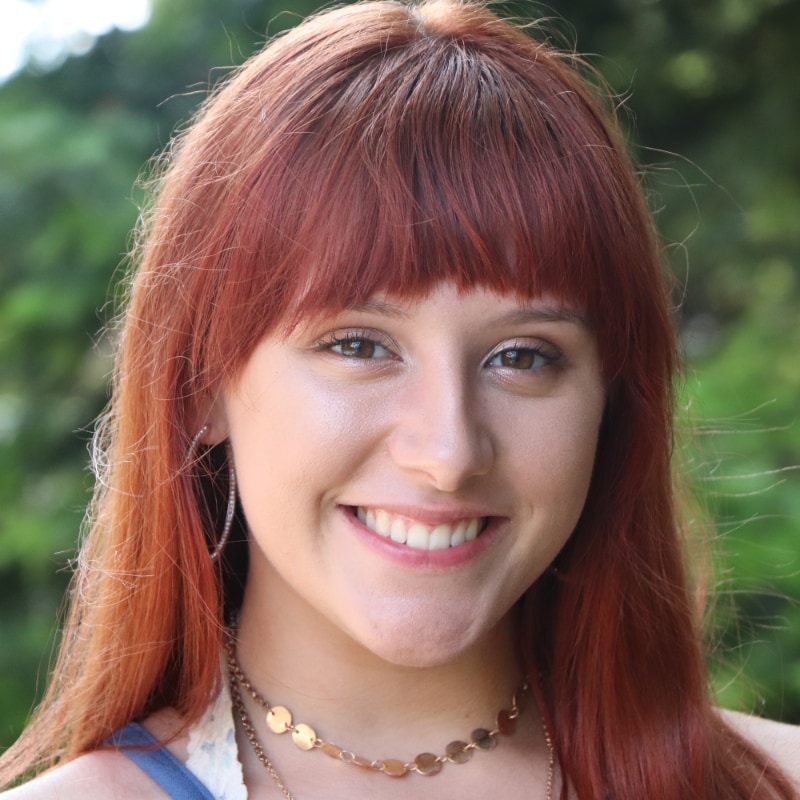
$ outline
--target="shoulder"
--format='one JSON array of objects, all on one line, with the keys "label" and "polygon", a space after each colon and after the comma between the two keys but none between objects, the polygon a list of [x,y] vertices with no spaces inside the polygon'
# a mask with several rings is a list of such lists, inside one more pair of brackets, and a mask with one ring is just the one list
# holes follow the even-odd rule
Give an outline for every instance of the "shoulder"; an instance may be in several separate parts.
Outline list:
[{"label": "shoulder", "polygon": [[[60,800],[165,800],[169,795],[128,757],[116,750],[109,749],[90,752],[44,773],[19,787],[0,793],[0,800],[52,800],[55,796]],[[160,740],[168,742],[167,746],[179,760],[185,761],[185,737],[179,735],[182,727],[180,717],[170,709],[165,709],[150,716],[145,723],[145,727]]]},{"label": "shoulder", "polygon": [[2,794],[2,800],[51,800],[57,796],[60,800],[130,800],[134,798],[144,800],[163,800],[168,797],[161,788],[126,756],[113,750],[88,753],[43,774],[23,785]]},{"label": "shoulder", "polygon": [[789,777],[800,787],[800,727],[773,721],[742,713],[723,710],[720,713],[727,724],[741,735],[760,749]]}]

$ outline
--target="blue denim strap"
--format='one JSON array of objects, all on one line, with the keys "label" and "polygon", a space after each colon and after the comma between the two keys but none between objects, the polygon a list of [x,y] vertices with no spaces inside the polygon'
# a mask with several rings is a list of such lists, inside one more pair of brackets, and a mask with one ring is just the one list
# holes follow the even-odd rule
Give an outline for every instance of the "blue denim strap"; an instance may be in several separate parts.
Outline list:
[{"label": "blue denim strap", "polygon": [[187,769],[168,749],[162,746],[155,749],[138,749],[142,746],[158,744],[158,740],[138,723],[132,722],[114,733],[107,741],[135,763],[175,800],[214,800],[213,796],[194,774]]}]

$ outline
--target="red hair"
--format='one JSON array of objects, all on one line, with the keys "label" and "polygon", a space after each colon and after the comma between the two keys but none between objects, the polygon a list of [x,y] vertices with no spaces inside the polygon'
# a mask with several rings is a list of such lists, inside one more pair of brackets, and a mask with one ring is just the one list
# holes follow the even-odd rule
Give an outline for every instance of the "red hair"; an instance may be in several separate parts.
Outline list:
[{"label": "red hair", "polygon": [[575,60],[499,19],[479,3],[433,0],[412,6],[389,0],[348,6],[312,17],[252,58],[213,95],[169,154],[145,228],[121,333],[113,400],[99,435],[107,444],[89,533],[72,590],[73,602],[53,682],[37,716],[7,757],[1,778],[94,749],[118,726],[170,704],[190,723],[202,713],[219,684],[219,648],[225,613],[240,597],[235,565],[211,563],[207,552],[224,483],[187,467],[186,452],[210,397],[237,374],[260,339],[319,311],[356,305],[379,290],[407,297],[421,295],[443,280],[529,296],[546,293],[581,308],[596,334],[609,396],[589,497],[576,530],[558,560],[558,571],[544,575],[524,597],[523,650],[530,669],[543,675],[539,701],[551,725],[564,778],[581,800],[792,797],[790,785],[720,721],[710,702],[694,592],[684,571],[671,478],[673,379],[677,359],[669,297],[653,225],[617,128],[589,88]]}]

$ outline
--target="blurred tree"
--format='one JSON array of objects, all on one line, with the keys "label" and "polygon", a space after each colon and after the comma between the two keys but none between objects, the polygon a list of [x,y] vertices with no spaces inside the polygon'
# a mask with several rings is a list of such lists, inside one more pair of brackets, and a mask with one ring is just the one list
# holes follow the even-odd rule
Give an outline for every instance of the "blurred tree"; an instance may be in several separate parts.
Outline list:
[{"label": "blurred tree", "polygon": [[687,466],[718,520],[720,618],[729,623],[720,651],[716,680],[722,702],[800,723],[800,548],[800,494],[795,469],[800,463],[798,403],[800,396],[800,328],[796,320],[800,299],[800,152],[795,141],[800,118],[800,89],[796,80],[800,59],[795,43],[800,32],[800,4],[778,0],[715,0],[700,4],[685,0],[647,2],[625,0],[599,5],[567,0],[557,8],[576,25],[578,50],[604,54],[597,63],[620,95],[632,94],[629,123],[635,139],[647,146],[638,151],[657,218],[681,287],[680,300],[685,349],[689,359],[685,397],[689,418],[700,434],[685,456]]},{"label": "blurred tree", "polygon": [[[740,667],[730,659],[716,670],[722,699],[733,706],[765,701],[767,713],[800,723],[800,612],[786,597],[800,598],[796,537],[800,524],[800,495],[791,468],[800,463],[800,430],[796,424],[800,371],[800,336],[796,320],[800,255],[800,152],[795,143],[800,113],[797,81],[800,4],[782,0],[611,0],[601,5],[584,0],[553,0],[552,10],[521,0],[496,4],[520,15],[565,17],[551,25],[571,47],[601,55],[589,58],[634,112],[621,112],[638,149],[653,205],[679,280],[686,349],[691,359],[685,400],[703,435],[684,459],[720,522],[721,589],[737,588],[732,597],[745,647],[744,670],[760,684],[732,680]],[[109,283],[121,263],[142,195],[131,186],[143,163],[162,148],[228,66],[239,63],[263,42],[265,31],[276,32],[320,5],[314,0],[157,0],[150,23],[138,33],[105,35],[88,55],[67,61],[58,71],[40,76],[23,72],[0,89],[0,359],[0,642],[0,746],[15,738],[30,708],[60,595],[91,482],[85,467],[89,425],[105,403],[109,345],[99,333],[110,300]],[[729,650],[738,643],[734,625],[722,644]]]},{"label": "blurred tree", "polygon": [[[88,56],[68,60],[58,71],[41,75],[23,72],[0,89],[0,360],[4,364],[0,392],[0,649],[0,745],[13,741],[30,709],[37,685],[37,665],[41,664],[68,575],[64,568],[72,554],[91,483],[86,467],[90,425],[106,401],[109,343],[98,335],[107,316],[110,280],[123,261],[129,234],[136,221],[141,193],[131,187],[144,162],[165,146],[178,123],[187,119],[222,71],[211,67],[235,65],[264,41],[269,21],[278,14],[279,5],[249,0],[222,3],[209,0],[163,0],[155,5],[149,25],[135,34],[108,34]],[[283,14],[268,26],[274,32],[298,16]],[[296,2],[296,13],[307,14],[315,4]]]}]

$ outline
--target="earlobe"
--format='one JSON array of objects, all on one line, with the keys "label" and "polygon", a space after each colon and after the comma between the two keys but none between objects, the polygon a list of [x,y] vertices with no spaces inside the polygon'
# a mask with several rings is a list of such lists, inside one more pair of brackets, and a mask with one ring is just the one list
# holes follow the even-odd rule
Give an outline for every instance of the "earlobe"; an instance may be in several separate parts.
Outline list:
[{"label": "earlobe", "polygon": [[192,434],[196,439],[196,443],[201,443],[210,446],[214,446],[229,438],[229,427],[227,415],[223,398],[218,394],[213,397],[206,397],[203,402],[198,403],[193,416]]}]

